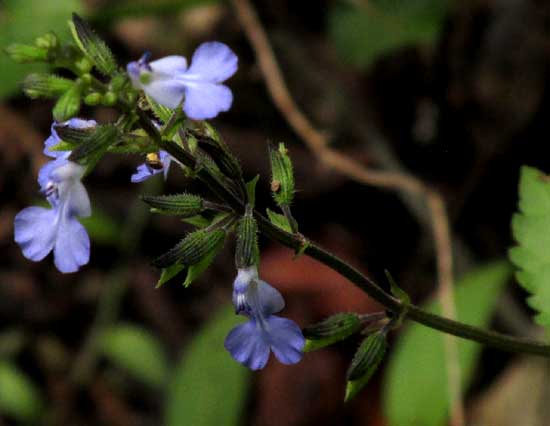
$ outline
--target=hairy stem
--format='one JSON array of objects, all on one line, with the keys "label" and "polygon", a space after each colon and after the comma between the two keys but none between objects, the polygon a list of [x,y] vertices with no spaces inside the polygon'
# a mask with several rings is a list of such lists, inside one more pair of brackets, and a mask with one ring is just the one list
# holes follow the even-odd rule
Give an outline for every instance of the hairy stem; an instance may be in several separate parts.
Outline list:
[{"label": "hairy stem", "polygon": [[[407,318],[439,331],[507,351],[533,354],[550,358],[550,346],[528,339],[515,337],[475,327],[434,314],[428,312],[413,304],[403,302],[397,299],[387,292],[372,279],[363,274],[343,260],[314,243],[309,241],[304,253],[336,271],[346,278],[390,311],[396,314],[404,313]],[[165,150],[181,163],[193,169],[196,167],[196,158],[175,142],[163,139],[146,114],[138,109],[139,120],[144,129],[160,147]],[[304,243],[303,236],[293,235],[274,225],[258,211],[253,211],[258,224],[260,231],[269,238],[295,250],[303,248]],[[198,177],[222,200],[238,213],[245,214],[245,205],[222,182],[203,168],[198,173]]]}]

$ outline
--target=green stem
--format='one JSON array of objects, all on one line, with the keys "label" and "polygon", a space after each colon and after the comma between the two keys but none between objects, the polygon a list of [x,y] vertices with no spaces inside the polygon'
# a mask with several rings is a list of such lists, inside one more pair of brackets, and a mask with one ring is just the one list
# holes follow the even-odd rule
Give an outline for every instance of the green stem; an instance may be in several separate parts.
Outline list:
[{"label": "green stem", "polygon": [[[550,346],[528,339],[519,338],[475,327],[437,315],[428,312],[413,304],[403,302],[395,298],[380,287],[376,282],[333,254],[309,240],[304,253],[339,273],[350,281],[390,311],[398,315],[404,313],[407,318],[434,329],[463,338],[507,351],[539,355],[550,358]],[[138,110],[139,119],[144,129],[159,146],[183,164],[193,169],[197,166],[195,158],[176,143],[171,141],[163,140],[160,134],[143,111]],[[260,231],[269,238],[295,250],[301,249],[304,244],[303,236],[289,233],[274,225],[258,211],[253,211],[258,224]],[[225,185],[203,168],[198,173],[200,179],[204,181],[212,191],[238,213],[244,214],[245,206]]]}]

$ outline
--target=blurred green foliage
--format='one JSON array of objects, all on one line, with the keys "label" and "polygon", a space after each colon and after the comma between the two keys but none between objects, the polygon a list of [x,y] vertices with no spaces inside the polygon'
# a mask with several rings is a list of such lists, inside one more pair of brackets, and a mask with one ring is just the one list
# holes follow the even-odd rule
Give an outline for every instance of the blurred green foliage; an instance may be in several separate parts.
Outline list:
[{"label": "blurred green foliage", "polygon": [[104,356],[114,364],[127,372],[136,379],[155,388],[161,388],[166,382],[168,375],[168,361],[162,344],[154,335],[144,328],[139,326],[128,324],[118,324],[105,331],[101,339],[101,351]]},{"label": "blurred green foliage", "polygon": [[36,424],[34,422],[42,412],[43,404],[39,389],[32,383],[28,377],[13,364],[6,361],[0,361],[0,413],[11,416],[24,424]]},{"label": "blurred green foliage", "polygon": [[[67,24],[72,12],[81,12],[82,6],[80,0],[3,0],[0,4],[0,48],[4,50],[10,43],[24,43],[33,42],[35,38],[51,31],[55,32],[62,40],[70,38]],[[2,69],[2,78],[0,82],[0,99],[13,94],[18,91],[19,85],[25,75],[31,72],[45,69],[42,65],[17,64],[2,52],[0,56],[0,69]]]},{"label": "blurred green foliage", "polygon": [[[449,411],[449,397],[447,389],[447,374],[445,366],[444,334],[416,323],[411,323],[401,335],[393,349],[384,384],[384,407],[391,426],[440,426],[446,423],[446,417]],[[503,262],[496,262],[478,268],[465,276],[457,283],[456,300],[458,320],[476,326],[487,326],[501,290],[512,273],[509,263]],[[475,365],[482,349],[478,343],[457,339],[463,386],[467,386],[471,380]],[[439,303],[433,302],[426,307],[429,311],[440,314],[441,310]]]},{"label": "blurred green foliage", "polygon": [[403,46],[430,43],[434,43],[440,32],[448,5],[447,0],[360,0],[354,1],[342,2],[334,7],[329,14],[329,32],[336,49],[347,63],[360,67],[366,67],[381,54]]},{"label": "blurred green foliage", "polygon": [[233,305],[226,305],[220,310],[195,338],[188,347],[174,374],[173,381],[169,389],[166,404],[166,426],[179,426],[183,425],[204,426],[235,426],[241,424],[240,418],[247,395],[248,380],[251,372],[232,359],[229,353],[223,349],[224,339],[230,329],[243,320],[235,314]]}]

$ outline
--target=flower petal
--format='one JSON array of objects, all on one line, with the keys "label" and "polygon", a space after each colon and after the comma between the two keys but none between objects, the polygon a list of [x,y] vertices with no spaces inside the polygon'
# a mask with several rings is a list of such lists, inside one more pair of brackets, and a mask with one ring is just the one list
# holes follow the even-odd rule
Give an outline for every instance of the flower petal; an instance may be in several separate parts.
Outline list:
[{"label": "flower petal", "polygon": [[193,54],[191,65],[186,73],[186,79],[200,80],[206,82],[215,83],[219,83],[224,81],[230,77],[237,71],[238,63],[238,59],[234,52],[225,44],[218,42],[208,42],[200,45]]},{"label": "flower petal", "polygon": [[66,206],[67,210],[67,215],[72,216],[89,217],[91,214],[91,207],[89,197],[87,191],[84,186],[80,181],[76,181],[71,185],[69,190],[67,194]]},{"label": "flower petal", "polygon": [[272,315],[266,319],[268,326],[268,331],[270,339],[270,346],[278,360],[284,364],[294,364],[300,361],[303,356],[303,350],[305,343],[305,339],[299,327],[294,321],[284,318]]},{"label": "flower petal", "polygon": [[38,178],[38,182],[42,190],[44,190],[51,179],[52,181],[51,175],[54,170],[67,164],[68,163],[67,159],[71,152],[62,152],[63,155],[58,157],[54,160],[48,162],[43,165],[39,171]]},{"label": "flower petal", "polygon": [[261,309],[262,313],[267,316],[281,311],[285,305],[284,299],[279,291],[266,282],[261,280],[257,280],[257,285],[258,297],[260,305],[258,308]]},{"label": "flower petal", "polygon": [[40,261],[51,251],[55,243],[56,229],[57,211],[53,209],[48,209],[40,207],[28,207],[17,214],[14,221],[14,238],[21,248],[24,256],[29,259],[35,261]]},{"label": "flower petal", "polygon": [[252,319],[245,323],[237,326],[230,331],[225,340],[224,345],[231,355],[235,360],[253,370],[262,369],[267,363],[269,356],[269,344],[263,331],[257,326],[255,321]]},{"label": "flower petal", "polygon": [[198,120],[214,118],[218,113],[229,110],[232,104],[233,98],[232,92],[227,86],[211,83],[202,83],[198,82],[196,83],[188,84],[185,93],[185,100],[183,109],[187,116],[193,119]]},{"label": "flower petal", "polygon": [[86,230],[75,217],[67,215],[60,219],[54,250],[54,262],[59,271],[66,273],[74,272],[78,270],[80,266],[87,264],[89,260],[90,252],[90,241]]},{"label": "flower petal", "polygon": [[187,61],[185,57],[176,55],[172,55],[150,62],[149,65],[154,73],[160,73],[172,76],[176,74],[180,74],[185,72],[187,68]]},{"label": "flower petal", "polygon": [[166,107],[174,109],[180,104],[184,96],[185,90],[185,86],[183,82],[170,78],[160,77],[154,76],[150,83],[146,85],[140,84],[140,88],[157,103]]}]

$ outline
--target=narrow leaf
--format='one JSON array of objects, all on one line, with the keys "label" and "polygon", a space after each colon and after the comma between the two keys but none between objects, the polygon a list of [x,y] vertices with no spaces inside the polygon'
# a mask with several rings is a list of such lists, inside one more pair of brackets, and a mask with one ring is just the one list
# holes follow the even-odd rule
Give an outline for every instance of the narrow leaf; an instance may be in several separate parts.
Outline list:
[{"label": "narrow leaf", "polygon": [[266,209],[266,214],[267,212],[268,217],[272,224],[282,229],[287,232],[292,233],[292,230],[287,218],[283,215],[272,211],[270,209]]},{"label": "narrow leaf", "polygon": [[162,269],[161,275],[157,283],[155,288],[159,288],[178,274],[184,269],[185,269],[185,265],[184,265],[176,263],[166,268]]},{"label": "narrow leaf", "polygon": [[183,284],[185,288],[186,287],[193,283],[211,264],[218,254],[223,248],[225,240],[221,239],[216,246],[197,263],[189,266],[187,272],[186,278]]}]

